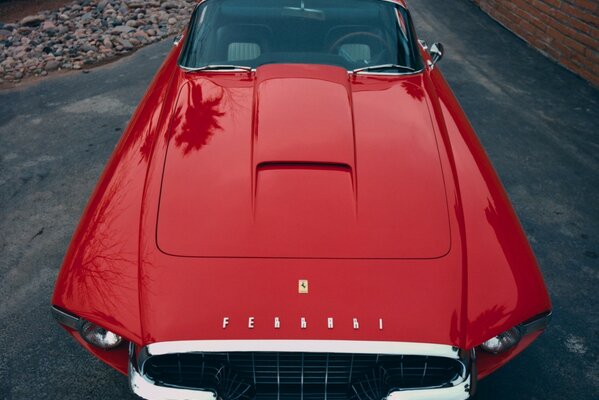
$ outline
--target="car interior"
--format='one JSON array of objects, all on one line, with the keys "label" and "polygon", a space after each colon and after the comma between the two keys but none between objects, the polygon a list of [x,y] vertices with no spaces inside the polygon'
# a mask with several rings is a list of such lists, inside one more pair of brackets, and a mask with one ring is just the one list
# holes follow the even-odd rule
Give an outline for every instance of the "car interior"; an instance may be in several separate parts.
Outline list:
[{"label": "car interior", "polygon": [[254,68],[269,63],[302,63],[335,65],[350,69],[382,64],[398,64],[413,67],[417,66],[408,13],[397,5],[379,0],[257,0],[250,2],[246,0],[207,0],[198,7],[193,18],[190,33],[180,61],[181,66],[196,68],[205,65],[242,65]]}]

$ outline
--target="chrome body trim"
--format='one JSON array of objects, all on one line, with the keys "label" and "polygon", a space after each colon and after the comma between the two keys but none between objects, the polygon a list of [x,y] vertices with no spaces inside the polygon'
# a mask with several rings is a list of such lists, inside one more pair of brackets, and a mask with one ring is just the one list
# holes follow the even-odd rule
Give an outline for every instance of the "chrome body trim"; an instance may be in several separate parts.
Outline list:
[{"label": "chrome body trim", "polygon": [[174,353],[209,352],[242,352],[246,351],[261,352],[300,352],[323,353],[387,354],[392,355],[423,355],[443,357],[453,359],[460,359],[460,350],[454,347],[446,345],[402,342],[366,341],[311,340],[200,340],[198,341],[183,341],[161,342],[148,345],[144,349],[150,356]]},{"label": "chrome body trim", "polygon": [[209,389],[193,390],[182,388],[160,386],[141,373],[144,364],[151,356],[176,353],[211,352],[298,352],[329,353],[384,354],[393,355],[422,355],[442,357],[458,360],[463,364],[463,370],[459,377],[446,387],[392,391],[385,400],[428,400],[432,399],[455,400],[466,400],[473,394],[476,380],[475,351],[464,351],[452,346],[435,344],[395,342],[357,341],[312,340],[200,340],[198,341],[178,341],[154,343],[142,348],[137,352],[134,344],[130,344],[129,357],[129,379],[131,390],[141,398],[155,400],[217,400],[218,394]]},{"label": "chrome body trim", "polygon": [[53,317],[61,324],[68,327],[73,329],[78,330],[80,325],[80,318],[74,315],[60,309],[54,306],[51,306],[51,312]]},{"label": "chrome body trim", "polygon": [[548,326],[552,318],[552,313],[550,310],[549,312],[542,314],[520,324],[520,330],[523,336],[528,335],[535,332],[545,330]]},{"label": "chrome body trim", "polygon": [[459,384],[451,387],[435,389],[409,390],[410,391],[397,391],[390,393],[388,397],[384,400],[436,400],[434,399],[443,400],[468,400],[472,395],[472,374],[469,377]]},{"label": "chrome body trim", "polygon": [[194,390],[179,388],[173,388],[160,386],[146,377],[140,374],[135,353],[135,345],[130,342],[129,351],[129,358],[128,375],[130,388],[134,394],[143,399],[152,400],[217,400],[217,394],[211,391]]},{"label": "chrome body trim", "polygon": [[216,400],[217,396],[214,392],[208,391],[194,390],[175,388],[164,387],[156,385],[146,378],[139,374],[140,373],[129,364],[129,379],[130,387],[134,394],[143,399],[152,400]]}]

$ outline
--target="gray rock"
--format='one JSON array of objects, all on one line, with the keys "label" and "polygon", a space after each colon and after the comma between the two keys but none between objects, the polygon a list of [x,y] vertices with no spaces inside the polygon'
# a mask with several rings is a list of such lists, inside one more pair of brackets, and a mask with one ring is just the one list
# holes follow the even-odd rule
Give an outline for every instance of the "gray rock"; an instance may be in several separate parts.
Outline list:
[{"label": "gray rock", "polygon": [[167,10],[175,8],[177,8],[180,6],[174,1],[167,1],[163,3],[160,5],[161,9]]},{"label": "gray rock", "polygon": [[50,29],[56,29],[56,26],[54,22],[46,20],[41,25],[41,29],[44,31]]},{"label": "gray rock", "polygon": [[55,60],[49,60],[44,67],[45,70],[48,71],[52,71],[57,70],[60,66],[60,62],[59,62]]},{"label": "gray rock", "polygon": [[123,48],[129,50],[134,48],[133,44],[128,40],[120,38],[118,38],[117,41]]},{"label": "gray rock", "polygon": [[111,33],[128,33],[136,30],[136,29],[130,26],[122,25],[120,25],[113,28],[112,27]]},{"label": "gray rock", "polygon": [[97,6],[97,10],[100,12],[102,12],[109,3],[109,1],[107,0],[102,0],[98,2]]},{"label": "gray rock", "polygon": [[0,29],[0,40],[7,40],[11,35],[12,37],[12,32],[8,30],[2,29]]},{"label": "gray rock", "polygon": [[24,26],[20,26],[22,27],[17,28],[17,33],[21,34],[22,35],[27,35],[29,34],[34,30],[30,27]]},{"label": "gray rock", "polygon": [[45,19],[44,15],[39,14],[41,15],[36,15],[24,17],[19,23],[23,26],[36,27],[40,25]]},{"label": "gray rock", "polygon": [[149,38],[148,33],[145,32],[141,30],[137,30],[139,31],[135,32],[133,36],[139,39],[147,39]]},{"label": "gray rock", "polygon": [[144,2],[140,0],[129,0],[131,1],[127,2],[127,7],[134,9],[137,8],[141,8],[144,6]]}]

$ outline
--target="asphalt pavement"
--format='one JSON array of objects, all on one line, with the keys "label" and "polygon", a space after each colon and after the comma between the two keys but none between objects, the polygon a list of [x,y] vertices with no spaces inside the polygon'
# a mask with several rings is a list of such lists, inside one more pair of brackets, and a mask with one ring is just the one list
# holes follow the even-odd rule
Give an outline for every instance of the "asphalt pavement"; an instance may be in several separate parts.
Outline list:
[{"label": "asphalt pavement", "polygon": [[[507,189],[538,258],[554,304],[554,320],[548,332],[518,358],[479,384],[477,400],[534,400],[599,400],[599,181],[599,90],[534,51],[483,13],[468,0],[418,0],[410,3],[419,36],[429,42],[443,41],[447,54],[440,66],[462,104]],[[126,378],[92,357],[55,324],[49,313],[49,300],[62,257],[92,189],[134,109],[171,46],[169,40],[143,49],[131,56],[87,73],[76,72],[50,78],[12,90],[0,91],[0,349],[0,399],[130,399]]]}]

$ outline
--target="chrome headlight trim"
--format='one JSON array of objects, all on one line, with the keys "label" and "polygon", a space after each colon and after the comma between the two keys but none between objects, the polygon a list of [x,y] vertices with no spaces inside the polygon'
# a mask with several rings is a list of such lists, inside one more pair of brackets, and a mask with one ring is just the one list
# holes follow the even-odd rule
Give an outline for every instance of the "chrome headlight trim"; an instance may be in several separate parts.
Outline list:
[{"label": "chrome headlight trim", "polygon": [[78,331],[80,324],[80,318],[76,316],[54,306],[51,306],[51,312],[53,317],[61,324]]},{"label": "chrome headlight trim", "polygon": [[[124,340],[123,337],[96,324],[79,317],[53,305],[51,307],[51,312],[54,318],[61,324],[78,332],[80,337],[87,343],[91,345],[95,348],[107,351],[114,349],[120,346]],[[111,346],[105,347],[93,342],[84,334],[83,329],[86,325],[91,325],[103,329],[119,338],[118,342]]]},{"label": "chrome headlight trim", "polygon": [[[494,337],[487,340],[478,346],[484,352],[495,355],[504,353],[516,347],[525,336],[545,330],[549,324],[552,317],[552,312],[549,311],[542,314],[538,315],[499,334]],[[515,342],[501,350],[495,351],[489,349],[485,344],[494,339],[503,338],[499,340],[503,340],[507,336],[514,338],[517,337]]]},{"label": "chrome headlight trim", "polygon": [[545,330],[548,326],[551,320],[553,314],[551,310],[547,312],[539,315],[531,319],[526,321],[519,325],[521,332],[523,336],[528,335],[535,332]]}]

